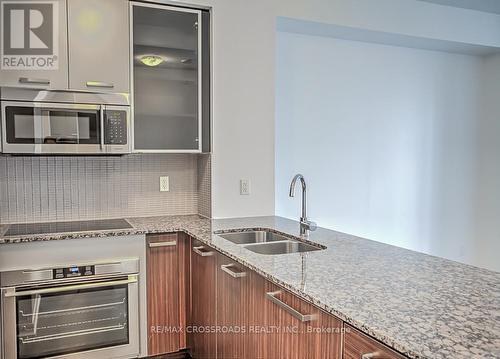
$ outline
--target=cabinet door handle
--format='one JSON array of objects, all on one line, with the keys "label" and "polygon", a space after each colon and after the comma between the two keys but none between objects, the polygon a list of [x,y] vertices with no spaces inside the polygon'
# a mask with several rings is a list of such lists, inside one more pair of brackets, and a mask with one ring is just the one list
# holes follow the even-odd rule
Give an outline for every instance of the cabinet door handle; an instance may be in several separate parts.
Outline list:
[{"label": "cabinet door handle", "polygon": [[114,88],[114,84],[110,83],[94,81],[88,81],[87,83],[86,81],[86,86],[89,87],[106,88]]},{"label": "cabinet door handle", "polygon": [[360,359],[376,359],[379,355],[380,357],[380,353],[378,352],[373,352],[371,353],[361,354]]},{"label": "cabinet door handle", "polygon": [[313,314],[303,314],[293,308],[287,304],[277,298],[278,295],[281,294],[281,291],[276,291],[274,292],[267,292],[266,295],[267,299],[271,301],[278,306],[290,314],[297,319],[302,322],[306,322],[314,320],[317,316]]},{"label": "cabinet door handle", "polygon": [[203,257],[211,256],[215,253],[212,251],[207,250],[204,246],[196,246],[198,247],[193,247],[193,251],[197,254]]},{"label": "cabinet door handle", "polygon": [[165,242],[155,242],[149,243],[149,248],[167,247],[177,246],[177,241],[173,240],[175,241]]},{"label": "cabinet door handle", "polygon": [[19,83],[28,84],[38,84],[49,85],[51,80],[47,79],[31,78],[25,77],[20,77],[19,79]]},{"label": "cabinet door handle", "polygon": [[221,265],[221,270],[225,272],[231,276],[235,278],[239,278],[244,277],[246,276],[246,272],[234,272],[229,268],[234,266],[234,264],[228,264],[226,265]]}]

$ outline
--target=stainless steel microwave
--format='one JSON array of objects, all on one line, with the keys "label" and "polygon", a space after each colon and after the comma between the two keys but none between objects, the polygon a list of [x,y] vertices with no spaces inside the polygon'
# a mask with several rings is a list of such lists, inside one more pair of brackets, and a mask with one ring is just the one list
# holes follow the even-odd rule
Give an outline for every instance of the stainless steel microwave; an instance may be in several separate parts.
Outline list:
[{"label": "stainless steel microwave", "polygon": [[54,91],[32,91],[12,89],[2,89],[1,108],[1,122],[2,152],[8,154],[79,154],[83,155],[92,154],[126,154],[131,152],[130,108],[127,98],[122,95],[60,92]]}]

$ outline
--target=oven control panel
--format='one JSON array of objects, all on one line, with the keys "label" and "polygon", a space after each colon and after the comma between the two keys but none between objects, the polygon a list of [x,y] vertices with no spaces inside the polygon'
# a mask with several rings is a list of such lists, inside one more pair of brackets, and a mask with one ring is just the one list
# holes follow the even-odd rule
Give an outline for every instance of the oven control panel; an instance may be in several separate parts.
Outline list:
[{"label": "oven control panel", "polygon": [[84,276],[88,276],[95,275],[95,265],[86,265],[84,266],[72,266],[61,268],[56,268],[52,269],[53,273],[53,279],[59,279],[77,277]]}]

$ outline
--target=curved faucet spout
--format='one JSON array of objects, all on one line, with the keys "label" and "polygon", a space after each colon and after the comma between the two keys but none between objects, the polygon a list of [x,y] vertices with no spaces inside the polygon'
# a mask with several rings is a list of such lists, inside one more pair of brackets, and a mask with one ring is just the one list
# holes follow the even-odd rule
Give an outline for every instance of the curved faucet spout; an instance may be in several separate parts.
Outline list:
[{"label": "curved faucet spout", "polygon": [[302,174],[298,174],[294,176],[290,185],[289,195],[290,197],[294,197],[295,191],[295,187],[297,180],[301,179],[300,180],[303,191],[306,191],[306,183],[303,175]]}]

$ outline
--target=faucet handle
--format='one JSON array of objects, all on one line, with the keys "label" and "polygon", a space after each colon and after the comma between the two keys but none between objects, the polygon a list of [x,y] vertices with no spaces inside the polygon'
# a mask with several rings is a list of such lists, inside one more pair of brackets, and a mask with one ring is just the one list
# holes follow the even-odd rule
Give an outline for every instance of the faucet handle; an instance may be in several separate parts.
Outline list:
[{"label": "faucet handle", "polygon": [[301,219],[300,223],[301,227],[302,228],[309,231],[314,231],[317,229],[317,225],[315,222],[307,220],[308,219]]}]

